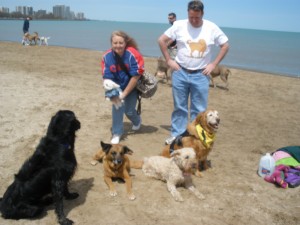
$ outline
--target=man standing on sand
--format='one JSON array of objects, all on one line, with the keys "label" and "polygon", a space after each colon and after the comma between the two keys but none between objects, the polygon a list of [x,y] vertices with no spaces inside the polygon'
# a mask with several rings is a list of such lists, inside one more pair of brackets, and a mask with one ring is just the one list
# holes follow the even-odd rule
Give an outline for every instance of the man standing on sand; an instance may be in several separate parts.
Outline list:
[{"label": "man standing on sand", "polygon": [[[168,50],[170,55],[172,59],[175,59],[177,52],[176,40],[172,41],[171,42],[168,46]],[[168,20],[171,25],[173,25],[173,24],[176,20],[176,14],[173,12],[172,12],[168,14]]]},{"label": "man standing on sand", "polygon": [[24,21],[23,26],[23,35],[24,33],[22,43],[24,45],[26,43],[27,39],[25,35],[25,34],[29,32],[29,24],[30,26],[29,21],[33,19],[31,17],[27,17]]},{"label": "man standing on sand", "polygon": [[[208,103],[209,81],[209,76],[212,71],[221,61],[225,56],[229,49],[228,38],[217,25],[210,21],[203,19],[204,11],[204,6],[202,2],[196,0],[188,2],[188,19],[175,21],[174,24],[159,37],[158,42],[162,53],[169,67],[173,70],[172,75],[172,90],[174,106],[171,119],[171,136],[165,140],[166,145],[172,143],[174,139],[185,131],[189,120],[193,121],[199,113],[205,111]],[[177,54],[174,61],[171,57],[168,51],[168,43],[175,40],[177,41]],[[211,61],[211,47],[217,45],[220,49],[215,59]],[[188,101],[190,97],[190,104]],[[190,106],[190,113],[189,110],[189,104]]]}]

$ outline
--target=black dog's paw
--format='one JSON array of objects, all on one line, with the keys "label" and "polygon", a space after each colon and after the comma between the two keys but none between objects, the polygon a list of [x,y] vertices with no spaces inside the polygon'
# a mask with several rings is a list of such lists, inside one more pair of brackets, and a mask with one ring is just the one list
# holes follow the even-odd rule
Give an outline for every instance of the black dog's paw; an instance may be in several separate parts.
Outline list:
[{"label": "black dog's paw", "polygon": [[71,225],[75,223],[71,220],[67,218],[63,218],[65,219],[59,220],[59,224],[62,225]]},{"label": "black dog's paw", "polygon": [[65,195],[65,199],[70,200],[71,200],[75,199],[79,197],[79,194],[74,192],[75,193],[69,193]]}]

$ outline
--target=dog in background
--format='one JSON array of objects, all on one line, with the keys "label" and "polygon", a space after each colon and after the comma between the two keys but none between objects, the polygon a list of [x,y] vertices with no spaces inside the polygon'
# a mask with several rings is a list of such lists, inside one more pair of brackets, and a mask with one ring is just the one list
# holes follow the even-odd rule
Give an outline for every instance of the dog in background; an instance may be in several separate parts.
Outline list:
[{"label": "dog in background", "polygon": [[193,148],[196,154],[196,157],[198,161],[198,167],[195,173],[196,176],[201,177],[202,173],[200,172],[201,168],[199,167],[203,167],[206,171],[209,167],[207,160],[207,156],[211,151],[213,147],[215,136],[219,126],[220,120],[218,113],[218,111],[214,110],[207,110],[198,114],[194,121],[187,125],[187,130],[183,134],[177,137],[171,144],[166,146],[163,150],[161,155],[165,157],[170,157],[172,152],[184,147],[189,147]]},{"label": "dog in background", "polygon": [[197,165],[196,155],[193,148],[183,148],[172,152],[170,156],[172,158],[168,158],[161,156],[153,156],[144,158],[142,169],[143,172],[146,176],[155,178],[166,182],[168,190],[176,201],[183,201],[181,194],[177,191],[176,186],[183,185],[192,192],[200,199],[204,199],[204,197],[195,187],[192,182],[192,170],[196,169]]},{"label": "dog in background", "polygon": [[130,168],[141,168],[141,162],[136,161],[131,163],[127,155],[132,155],[133,151],[126,146],[119,144],[108,144],[101,141],[101,149],[97,152],[93,158],[92,165],[96,165],[98,161],[103,161],[104,176],[104,180],[109,188],[111,196],[116,196],[117,194],[115,187],[113,183],[113,179],[120,178],[125,181],[127,194],[129,200],[133,200],[136,198],[132,191],[132,181],[130,175]]},{"label": "dog in background", "polygon": [[50,37],[41,36],[43,37],[39,37],[39,45],[42,46],[40,45],[44,45],[48,46],[48,39],[49,41]]},{"label": "dog in background", "polygon": [[156,68],[155,76],[161,77],[166,79],[168,83],[169,79],[169,74],[171,74],[170,68],[169,67],[164,59],[160,56],[157,61],[157,70]]},{"label": "dog in background", "polygon": [[3,218],[8,219],[13,219],[32,218],[36,217],[42,213],[45,206],[53,201],[55,204],[55,210],[59,224],[69,225],[74,223],[65,216],[63,208],[63,198],[69,199],[74,199],[80,196],[76,193],[69,193],[68,184],[75,172],[77,164],[74,152],[75,137],[75,133],[80,127],[80,123],[73,112],[68,110],[63,110],[57,112],[51,119],[46,135],[41,140],[34,153],[29,159],[25,161],[19,171],[15,176],[13,183],[9,186],[0,201],[0,210]]},{"label": "dog in background", "polygon": [[23,45],[27,43],[27,40],[31,46],[32,44],[36,45],[39,40],[39,37],[37,32],[34,32],[33,35],[31,35],[27,32],[26,34],[25,32],[22,43]]},{"label": "dog in background", "polygon": [[221,80],[225,83],[225,88],[228,88],[229,83],[228,82],[228,77],[231,73],[230,69],[225,66],[219,65],[218,64],[212,72],[211,71],[210,77],[212,85],[215,88],[217,86],[215,82],[214,83],[214,78],[217,78],[215,77],[220,76]]}]

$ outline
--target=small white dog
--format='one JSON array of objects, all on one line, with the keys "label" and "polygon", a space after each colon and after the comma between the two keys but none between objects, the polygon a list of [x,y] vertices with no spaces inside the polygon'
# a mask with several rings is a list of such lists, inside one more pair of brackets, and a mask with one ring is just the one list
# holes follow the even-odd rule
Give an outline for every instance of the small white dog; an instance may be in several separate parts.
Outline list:
[{"label": "small white dog", "polygon": [[43,37],[39,37],[40,42],[39,45],[44,45],[48,46],[48,41],[50,38],[51,37],[47,37],[41,36]]},{"label": "small white dog", "polygon": [[193,185],[191,176],[192,172],[197,166],[196,154],[193,148],[183,148],[173,152],[170,159],[162,156],[153,156],[144,158],[142,169],[143,173],[147,176],[166,181],[168,190],[176,201],[183,201],[181,194],[177,191],[176,186],[184,184],[183,185],[192,192],[200,199],[204,199],[205,198]]},{"label": "small white dog", "polygon": [[119,85],[112,81],[113,80],[108,79],[104,79],[103,82],[103,86],[105,90],[105,94],[106,100],[111,101],[117,110],[122,106],[123,102],[122,95],[122,91]]}]

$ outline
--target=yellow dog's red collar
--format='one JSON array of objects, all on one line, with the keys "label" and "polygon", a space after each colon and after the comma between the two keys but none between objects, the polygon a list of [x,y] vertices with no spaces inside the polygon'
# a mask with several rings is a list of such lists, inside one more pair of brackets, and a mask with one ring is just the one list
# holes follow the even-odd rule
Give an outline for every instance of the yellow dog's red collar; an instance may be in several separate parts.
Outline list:
[{"label": "yellow dog's red collar", "polygon": [[200,124],[198,124],[197,126],[196,124],[196,129],[199,137],[201,141],[204,145],[205,147],[210,148],[215,139],[215,134],[210,134],[204,130]]}]

